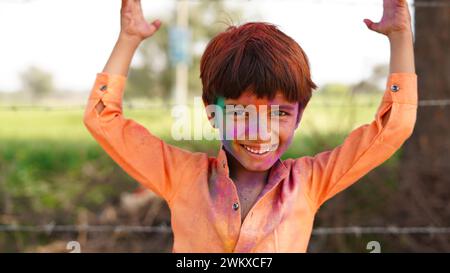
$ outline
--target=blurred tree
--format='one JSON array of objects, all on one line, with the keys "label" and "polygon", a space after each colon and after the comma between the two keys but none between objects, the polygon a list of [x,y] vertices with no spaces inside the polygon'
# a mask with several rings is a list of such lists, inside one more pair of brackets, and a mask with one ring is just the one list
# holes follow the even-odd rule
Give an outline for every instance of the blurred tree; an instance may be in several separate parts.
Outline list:
[{"label": "blurred tree", "polygon": [[[402,219],[407,219],[407,225],[450,226],[450,208],[449,204],[450,194],[450,124],[449,120],[450,114],[450,105],[441,105],[418,107],[417,121],[412,137],[405,143],[402,164],[401,180],[402,184],[402,195],[406,199],[402,206],[409,208],[407,218],[403,212]],[[448,100],[450,95],[450,13],[447,7],[436,7],[434,8],[418,8],[415,12],[415,44],[416,72],[418,76],[419,99],[424,100]],[[450,238],[447,234],[436,235],[437,241],[432,247],[433,251],[450,251]],[[444,4],[450,2],[447,0],[434,0]],[[417,245],[420,241],[416,239],[411,243]],[[424,239],[421,244],[426,245],[428,241]],[[426,1],[415,0],[415,4]]]},{"label": "blurred tree", "polygon": [[384,64],[373,66],[371,74],[367,79],[364,79],[352,86],[352,93],[367,93],[382,92],[384,89],[385,82],[388,75],[388,71],[389,69],[388,65]]},{"label": "blurred tree", "polygon": [[51,74],[35,66],[30,66],[29,68],[20,74],[20,78],[22,83],[22,87],[24,92],[30,95],[33,100],[38,99],[51,94],[54,90],[53,78]]},{"label": "blurred tree", "polygon": [[[175,77],[174,69],[170,63],[168,51],[169,45],[169,28],[176,25],[176,19],[174,15],[170,18],[162,19],[163,25],[156,35],[145,41],[138,51],[139,65],[130,68],[129,79],[127,85],[126,98],[136,97],[155,98],[159,98],[165,102],[170,99]],[[189,3],[189,23],[191,35],[191,43],[190,48],[191,54],[191,61],[189,69],[189,89],[190,95],[201,95],[200,66],[200,60],[204,49],[207,44],[218,32],[223,31],[228,25],[239,23],[234,21],[242,16],[242,11],[226,6],[221,0],[216,1],[201,1]]]}]

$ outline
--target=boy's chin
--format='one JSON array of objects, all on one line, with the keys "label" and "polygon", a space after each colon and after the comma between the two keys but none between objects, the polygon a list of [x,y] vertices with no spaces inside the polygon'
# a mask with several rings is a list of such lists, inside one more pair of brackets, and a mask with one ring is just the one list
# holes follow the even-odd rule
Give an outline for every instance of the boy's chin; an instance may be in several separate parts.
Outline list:
[{"label": "boy's chin", "polygon": [[241,164],[246,170],[256,172],[262,172],[267,171],[275,164],[276,160],[272,160],[263,162],[250,161],[246,160],[239,160]]},{"label": "boy's chin", "polygon": [[249,170],[247,171],[258,172],[262,172],[267,171],[274,165],[272,164],[268,165],[268,164],[263,165],[255,166],[252,164],[248,165],[244,165],[245,169]]}]

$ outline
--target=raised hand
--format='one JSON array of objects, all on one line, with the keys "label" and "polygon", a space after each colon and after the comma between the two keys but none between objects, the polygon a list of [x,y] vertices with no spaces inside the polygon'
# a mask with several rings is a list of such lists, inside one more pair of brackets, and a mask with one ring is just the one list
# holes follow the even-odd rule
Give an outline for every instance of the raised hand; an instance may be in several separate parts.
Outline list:
[{"label": "raised hand", "polygon": [[160,28],[161,24],[160,20],[155,20],[151,23],[147,22],[143,14],[140,0],[122,0],[121,15],[121,32],[120,34],[122,37],[129,38],[139,41],[141,41],[151,36]]},{"label": "raised hand", "polygon": [[409,10],[407,0],[383,0],[383,15],[381,21],[377,23],[372,22],[370,19],[364,19],[364,22],[370,30],[383,34],[389,37],[398,33],[411,33],[411,18]]}]

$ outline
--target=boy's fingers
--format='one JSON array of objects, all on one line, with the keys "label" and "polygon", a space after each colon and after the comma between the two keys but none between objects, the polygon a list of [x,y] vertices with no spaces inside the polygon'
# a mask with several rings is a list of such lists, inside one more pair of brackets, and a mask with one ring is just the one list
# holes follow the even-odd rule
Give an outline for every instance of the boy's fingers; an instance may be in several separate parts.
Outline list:
[{"label": "boy's fingers", "polygon": [[159,29],[161,25],[161,21],[157,19],[158,20],[155,20],[150,24],[151,30],[152,35],[154,33]]},{"label": "boy's fingers", "polygon": [[141,1],[139,0],[137,1],[135,1],[137,5],[138,9],[140,12],[141,13],[143,13],[142,8]]},{"label": "boy's fingers", "polygon": [[154,20],[152,24],[157,28],[155,29],[159,29],[159,28],[161,25],[162,24],[160,20],[159,19],[155,19],[157,20]]},{"label": "boy's fingers", "polygon": [[129,0],[122,0],[121,11],[122,12],[126,12],[131,10],[131,7],[129,3]]},{"label": "boy's fingers", "polygon": [[130,2],[129,4],[130,0],[122,0],[122,6],[126,7],[130,6]]},{"label": "boy's fingers", "polygon": [[402,7],[408,4],[409,3],[405,0],[396,0],[395,3],[396,5]]},{"label": "boy's fingers", "polygon": [[378,30],[378,23],[375,23],[373,22],[369,19],[364,19],[364,22],[369,29],[376,32],[380,32]]}]

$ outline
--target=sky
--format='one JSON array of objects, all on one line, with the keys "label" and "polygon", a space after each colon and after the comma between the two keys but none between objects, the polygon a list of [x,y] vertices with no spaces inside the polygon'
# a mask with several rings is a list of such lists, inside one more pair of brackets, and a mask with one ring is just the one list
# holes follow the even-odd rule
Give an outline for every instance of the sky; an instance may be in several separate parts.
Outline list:
[{"label": "sky", "polygon": [[[120,27],[120,0],[0,0],[0,90],[11,91],[21,88],[18,74],[33,64],[53,74],[55,84],[58,89],[77,91],[87,91],[92,87],[96,73],[101,72],[115,43]],[[266,21],[278,25],[280,29],[299,43],[309,57],[313,79],[319,86],[331,82],[354,83],[369,75],[373,66],[379,64],[389,64],[389,45],[386,37],[368,30],[363,21],[364,17],[376,22],[382,17],[382,0],[227,0],[227,5],[244,9],[244,16],[238,19],[238,24],[250,21]],[[154,19],[161,15],[174,12],[174,0],[141,0],[145,16]],[[134,58],[132,65],[138,61]]]}]

